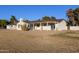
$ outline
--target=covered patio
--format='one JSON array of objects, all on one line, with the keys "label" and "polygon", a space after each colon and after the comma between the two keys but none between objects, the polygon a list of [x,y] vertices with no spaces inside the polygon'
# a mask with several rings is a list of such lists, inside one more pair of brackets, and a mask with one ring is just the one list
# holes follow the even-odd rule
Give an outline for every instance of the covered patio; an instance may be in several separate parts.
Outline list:
[{"label": "covered patio", "polygon": [[39,22],[31,22],[30,25],[31,30],[54,30],[55,28],[55,24],[58,22],[54,21],[41,21]]}]

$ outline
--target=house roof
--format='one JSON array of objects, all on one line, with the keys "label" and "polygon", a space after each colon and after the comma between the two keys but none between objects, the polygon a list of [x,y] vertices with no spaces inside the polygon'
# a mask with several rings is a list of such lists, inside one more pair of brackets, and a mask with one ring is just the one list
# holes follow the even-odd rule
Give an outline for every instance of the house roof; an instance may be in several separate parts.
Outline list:
[{"label": "house roof", "polygon": [[[48,23],[46,22],[55,24],[60,22],[65,19],[57,19],[55,20],[35,20],[35,21],[23,20],[23,22],[30,23],[30,24],[37,23]],[[18,23],[20,21],[15,21],[15,23]],[[10,23],[9,22],[9,24],[10,24]]]},{"label": "house roof", "polygon": [[46,23],[47,22],[52,23],[56,23],[58,21],[49,20],[49,21],[37,20],[35,21],[30,21],[30,23]]},{"label": "house roof", "polygon": [[62,21],[63,20],[65,19],[57,19],[55,20],[50,20],[44,21],[46,20],[41,20],[29,21],[31,23],[47,23],[45,22],[52,23],[57,23]]}]

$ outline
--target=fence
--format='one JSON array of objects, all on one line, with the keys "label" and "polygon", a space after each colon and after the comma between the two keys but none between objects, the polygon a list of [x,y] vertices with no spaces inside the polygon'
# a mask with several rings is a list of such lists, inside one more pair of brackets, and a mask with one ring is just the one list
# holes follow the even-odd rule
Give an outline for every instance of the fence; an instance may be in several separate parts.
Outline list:
[{"label": "fence", "polygon": [[12,30],[18,29],[17,28],[17,26],[15,25],[7,25],[6,28]]},{"label": "fence", "polygon": [[70,30],[79,30],[79,26],[70,26]]}]

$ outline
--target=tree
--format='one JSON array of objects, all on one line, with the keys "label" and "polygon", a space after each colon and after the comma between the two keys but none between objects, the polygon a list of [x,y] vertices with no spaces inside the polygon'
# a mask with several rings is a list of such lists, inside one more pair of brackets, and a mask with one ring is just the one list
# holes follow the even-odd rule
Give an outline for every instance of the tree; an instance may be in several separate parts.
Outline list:
[{"label": "tree", "polygon": [[79,26],[79,8],[77,8],[73,10],[71,9],[70,8],[67,12],[67,16],[69,20],[68,20],[70,24],[70,25],[75,26],[73,25],[78,26]]},{"label": "tree", "polygon": [[74,15],[74,11],[71,9],[67,10],[67,13],[66,14],[69,20],[68,20],[71,26],[72,24],[72,26],[76,25],[76,23]]},{"label": "tree", "polygon": [[44,21],[47,21],[51,19],[49,18],[51,17],[45,16],[41,19]]},{"label": "tree", "polygon": [[17,21],[15,16],[11,16],[10,20],[10,24],[13,25],[15,25]]},{"label": "tree", "polygon": [[79,25],[79,8],[76,8],[74,11],[74,16],[75,14],[74,18],[75,17],[76,24]]},{"label": "tree", "polygon": [[56,20],[56,18],[52,16],[51,17],[50,16],[51,20]]},{"label": "tree", "polygon": [[45,21],[49,21],[56,20],[56,18],[52,16],[51,17],[47,16],[42,17],[42,20]]},{"label": "tree", "polygon": [[4,19],[2,19],[0,23],[1,27],[5,28],[7,24],[7,21]]}]

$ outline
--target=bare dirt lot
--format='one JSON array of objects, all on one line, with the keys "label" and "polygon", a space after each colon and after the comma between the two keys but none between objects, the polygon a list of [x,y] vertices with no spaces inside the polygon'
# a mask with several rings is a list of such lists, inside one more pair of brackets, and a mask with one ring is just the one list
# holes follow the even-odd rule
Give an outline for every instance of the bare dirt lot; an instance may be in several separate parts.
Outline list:
[{"label": "bare dirt lot", "polygon": [[10,30],[6,30],[0,29],[0,52],[7,52],[12,53],[10,52],[17,53],[27,53],[25,52],[29,53],[33,52],[34,53],[51,53],[54,52],[52,53],[59,52],[57,53],[61,52],[59,53],[66,52],[79,52],[79,31],[20,31]]}]

